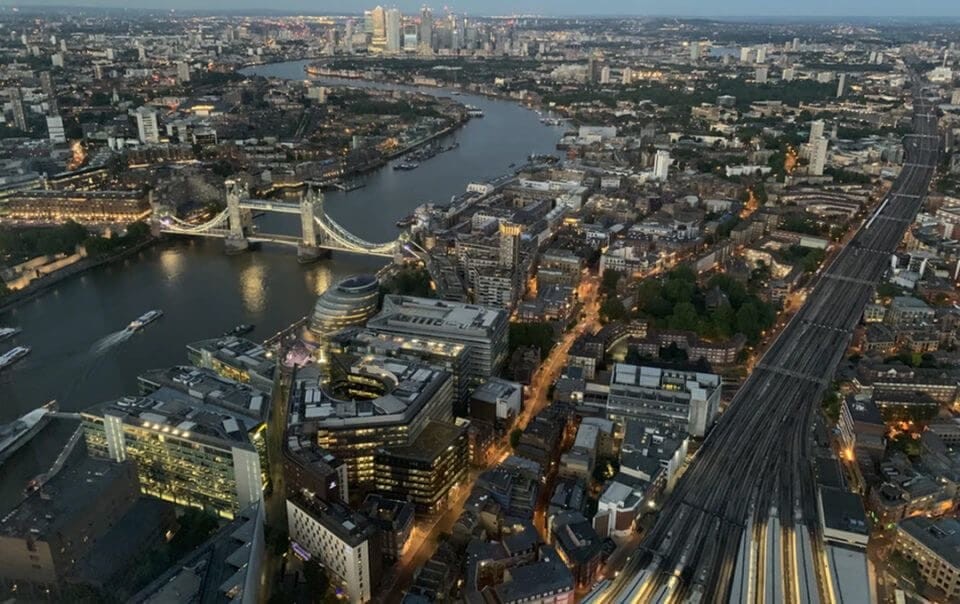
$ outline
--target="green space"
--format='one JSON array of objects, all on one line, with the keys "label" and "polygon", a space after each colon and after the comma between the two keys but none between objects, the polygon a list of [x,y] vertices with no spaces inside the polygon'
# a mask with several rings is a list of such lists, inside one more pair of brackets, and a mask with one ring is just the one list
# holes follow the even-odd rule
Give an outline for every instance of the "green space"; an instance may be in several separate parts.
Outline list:
[{"label": "green space", "polygon": [[[705,338],[726,339],[738,333],[745,335],[748,343],[755,344],[761,339],[763,332],[775,323],[776,313],[774,306],[762,300],[755,294],[748,291],[745,285],[723,274],[715,275],[703,286],[698,284],[695,272],[689,267],[682,266],[657,279],[647,280],[639,284],[637,295],[637,309],[639,316],[648,320],[653,327],[693,331]],[[708,293],[712,290],[723,295],[710,294],[718,303],[707,306]]]}]

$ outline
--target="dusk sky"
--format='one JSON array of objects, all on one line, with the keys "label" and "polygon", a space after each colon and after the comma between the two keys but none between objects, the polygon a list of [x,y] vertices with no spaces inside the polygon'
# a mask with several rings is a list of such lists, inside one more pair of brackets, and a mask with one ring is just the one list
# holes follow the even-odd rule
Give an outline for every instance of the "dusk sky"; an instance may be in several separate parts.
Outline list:
[{"label": "dusk sky", "polygon": [[[953,0],[915,0],[908,2],[901,0],[810,0],[794,3],[772,2],[768,0],[730,0],[723,2],[707,2],[703,0],[673,0],[669,2],[644,0],[594,0],[588,3],[581,0],[460,0],[453,2],[438,2],[426,2],[436,10],[448,5],[454,11],[485,15],[498,14],[531,13],[554,15],[624,15],[733,16],[900,16],[911,17],[934,16],[960,16],[960,2]],[[193,0],[30,0],[23,2],[0,0],[0,6],[35,5],[70,6],[122,6],[140,8],[154,8],[243,10],[265,8],[280,10],[319,12],[357,12],[377,4],[376,0],[235,0],[198,3]],[[383,1],[383,6],[396,6],[409,13],[416,10],[425,3],[420,0]]]}]

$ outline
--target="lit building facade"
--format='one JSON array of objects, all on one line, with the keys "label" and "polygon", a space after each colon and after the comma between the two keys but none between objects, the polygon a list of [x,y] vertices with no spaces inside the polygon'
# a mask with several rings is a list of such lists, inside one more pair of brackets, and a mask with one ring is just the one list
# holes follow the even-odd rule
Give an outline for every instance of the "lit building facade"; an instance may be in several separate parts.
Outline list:
[{"label": "lit building facade", "polygon": [[260,456],[253,439],[259,439],[263,425],[167,388],[162,388],[146,397],[126,397],[99,405],[81,414],[88,450],[93,455],[118,461],[135,460],[142,493],[177,503],[207,510],[228,518],[262,499],[262,480]]}]

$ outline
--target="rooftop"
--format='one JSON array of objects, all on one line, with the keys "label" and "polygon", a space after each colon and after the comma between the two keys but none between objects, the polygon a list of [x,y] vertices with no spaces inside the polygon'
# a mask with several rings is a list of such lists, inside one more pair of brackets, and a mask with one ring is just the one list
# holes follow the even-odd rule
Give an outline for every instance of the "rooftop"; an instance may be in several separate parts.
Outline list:
[{"label": "rooftop", "polygon": [[122,418],[125,424],[132,425],[193,441],[201,441],[217,446],[241,447],[252,449],[249,434],[261,422],[235,414],[228,410],[208,403],[184,393],[164,386],[146,396],[129,396],[96,405],[85,411],[82,415],[99,417],[113,416]]},{"label": "rooftop", "polygon": [[507,319],[505,311],[478,305],[407,296],[389,295],[384,298],[382,311],[368,322],[368,327],[375,330],[410,329],[421,331],[426,337],[434,333],[467,337],[473,335],[492,333],[504,325]]},{"label": "rooftop", "polygon": [[115,481],[127,479],[135,484],[135,473],[132,462],[118,463],[100,458],[82,457],[75,463],[70,463],[43,486],[43,490],[32,493],[0,521],[0,535],[23,538],[30,534],[39,539],[46,539],[48,535],[58,532],[58,528],[64,523],[72,522],[75,516],[90,508],[99,504],[101,489]]},{"label": "rooftop", "polygon": [[140,383],[152,389],[167,388],[178,391],[216,406],[257,419],[261,418],[266,408],[267,395],[253,387],[222,377],[212,370],[188,366],[175,366],[170,368],[150,370],[138,376]]},{"label": "rooftop", "polygon": [[942,518],[938,520],[934,520],[921,516],[916,516],[902,521],[899,526],[900,530],[906,533],[929,549],[956,569],[960,569],[960,520],[952,518]]},{"label": "rooftop", "polygon": [[219,338],[203,340],[186,345],[189,351],[208,352],[214,358],[226,364],[257,373],[263,376],[269,376],[275,367],[275,361],[268,356],[268,351],[262,346],[250,340],[234,336],[227,336]]},{"label": "rooftop", "polygon": [[293,411],[307,421],[315,421],[325,428],[334,429],[354,427],[359,425],[401,423],[407,421],[451,379],[450,373],[415,361],[371,355],[359,358],[348,355],[339,355],[331,359],[336,375],[327,382],[319,372],[299,381],[292,393]]}]

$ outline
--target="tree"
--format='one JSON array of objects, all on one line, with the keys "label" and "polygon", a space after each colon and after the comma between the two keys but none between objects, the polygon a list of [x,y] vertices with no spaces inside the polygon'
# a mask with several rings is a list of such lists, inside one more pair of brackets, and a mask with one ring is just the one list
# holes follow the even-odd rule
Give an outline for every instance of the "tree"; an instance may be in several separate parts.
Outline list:
[{"label": "tree", "polygon": [[611,296],[616,295],[617,287],[620,280],[623,276],[622,272],[611,269],[606,269],[603,273],[601,281],[601,290],[604,295]]},{"label": "tree", "polygon": [[762,329],[760,313],[757,308],[751,301],[741,306],[737,313],[737,330],[745,336],[749,342],[756,343],[760,338]]},{"label": "tree", "polygon": [[328,577],[323,568],[315,558],[311,558],[310,560],[304,563],[303,572],[307,590],[307,594],[313,604],[320,604],[326,601],[327,592],[330,586],[330,582]]},{"label": "tree", "polygon": [[699,324],[699,318],[696,307],[691,302],[680,302],[674,307],[674,311],[669,320],[670,329],[697,331]]},{"label": "tree", "polygon": [[606,323],[625,320],[629,318],[629,314],[621,301],[615,297],[608,297],[601,303],[600,310],[601,320]]},{"label": "tree", "polygon": [[511,448],[516,449],[518,446],[523,433],[523,430],[519,428],[514,428],[511,432],[509,437],[510,443]]}]

